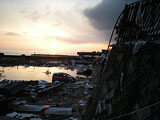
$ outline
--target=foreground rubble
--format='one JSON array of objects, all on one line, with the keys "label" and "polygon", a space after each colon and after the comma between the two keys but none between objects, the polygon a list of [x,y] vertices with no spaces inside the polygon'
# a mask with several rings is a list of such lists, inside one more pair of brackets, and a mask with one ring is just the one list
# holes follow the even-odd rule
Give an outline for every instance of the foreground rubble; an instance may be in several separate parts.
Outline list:
[{"label": "foreground rubble", "polygon": [[60,119],[71,120],[76,120],[80,119],[83,114],[90,99],[94,89],[96,86],[96,79],[88,78],[83,78],[77,77],[75,81],[71,83],[64,83],[57,81],[53,83],[48,83],[44,81],[18,81],[4,80],[0,82],[0,103],[3,107],[0,108],[1,114],[0,119],[13,119],[17,120],[21,119],[40,120]]}]

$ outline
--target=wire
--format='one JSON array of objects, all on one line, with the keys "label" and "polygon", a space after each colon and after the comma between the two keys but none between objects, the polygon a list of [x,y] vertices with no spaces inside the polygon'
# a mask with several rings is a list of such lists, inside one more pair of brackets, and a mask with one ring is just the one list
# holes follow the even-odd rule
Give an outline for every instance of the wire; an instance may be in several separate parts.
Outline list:
[{"label": "wire", "polygon": [[140,112],[146,109],[156,105],[160,104],[160,102],[156,102],[158,103],[155,103],[149,106],[147,106],[138,110],[133,111],[129,113],[125,114],[115,117],[107,119],[108,120],[113,120],[117,119],[128,116],[128,115],[132,115],[138,112]]}]

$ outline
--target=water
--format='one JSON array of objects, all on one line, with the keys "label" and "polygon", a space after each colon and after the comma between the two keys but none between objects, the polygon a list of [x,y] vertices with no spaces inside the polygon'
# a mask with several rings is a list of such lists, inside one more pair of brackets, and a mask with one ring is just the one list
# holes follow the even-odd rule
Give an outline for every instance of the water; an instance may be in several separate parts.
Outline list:
[{"label": "water", "polygon": [[[49,82],[53,81],[52,80],[52,74],[57,72],[64,72],[69,74],[75,77],[76,75],[76,69],[72,71],[71,70],[67,70],[63,68],[59,67],[41,67],[27,66],[29,67],[21,66],[5,67],[1,67],[0,65],[0,80],[6,79],[11,80],[45,80]],[[48,69],[51,73],[51,74],[47,74],[45,73]]]}]

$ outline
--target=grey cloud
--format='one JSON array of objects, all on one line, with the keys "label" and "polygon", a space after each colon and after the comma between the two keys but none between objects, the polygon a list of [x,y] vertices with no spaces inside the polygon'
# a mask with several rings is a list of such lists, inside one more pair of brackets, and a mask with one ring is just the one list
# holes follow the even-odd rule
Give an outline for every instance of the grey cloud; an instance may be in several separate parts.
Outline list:
[{"label": "grey cloud", "polygon": [[35,11],[33,12],[29,15],[26,15],[25,17],[30,19],[34,21],[40,20],[39,19],[43,16],[39,14],[38,11]]},{"label": "grey cloud", "polygon": [[34,21],[36,21],[42,17],[38,15],[37,16],[33,16],[30,18]]},{"label": "grey cloud", "polygon": [[49,11],[49,7],[48,10],[45,10],[44,13],[36,10],[37,11],[35,11],[30,14],[25,16],[25,17],[30,19],[34,21],[41,20],[39,19],[44,18],[50,15],[52,13]]},{"label": "grey cloud", "polygon": [[33,16],[38,14],[38,11],[35,11],[33,12],[32,13]]},{"label": "grey cloud", "polygon": [[100,3],[96,6],[92,8],[88,8],[84,10],[84,13],[88,18],[92,26],[93,25],[96,29],[103,30],[111,30],[113,26],[115,23],[115,22],[119,15],[122,11],[125,6],[126,3],[130,3],[135,1],[137,0],[102,0],[101,3]]},{"label": "grey cloud", "polygon": [[25,14],[27,12],[24,10],[20,10],[20,13]]},{"label": "grey cloud", "polygon": [[21,36],[17,33],[13,32],[8,32],[6,33],[5,34],[5,35],[12,36]]},{"label": "grey cloud", "polygon": [[49,5],[46,5],[46,10],[47,10],[51,7]]}]

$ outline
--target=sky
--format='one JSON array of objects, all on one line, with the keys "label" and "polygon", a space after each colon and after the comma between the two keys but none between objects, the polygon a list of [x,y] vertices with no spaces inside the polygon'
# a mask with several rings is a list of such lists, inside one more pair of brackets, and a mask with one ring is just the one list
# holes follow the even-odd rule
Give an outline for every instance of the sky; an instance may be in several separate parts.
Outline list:
[{"label": "sky", "polygon": [[111,31],[116,20],[118,16],[121,12],[124,7],[127,3],[133,2],[133,0],[0,0],[0,50],[15,50],[38,51],[48,51],[52,54],[76,54],[77,52],[88,51],[86,52],[93,51],[100,51],[107,48],[107,44],[110,36]]}]

